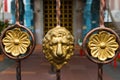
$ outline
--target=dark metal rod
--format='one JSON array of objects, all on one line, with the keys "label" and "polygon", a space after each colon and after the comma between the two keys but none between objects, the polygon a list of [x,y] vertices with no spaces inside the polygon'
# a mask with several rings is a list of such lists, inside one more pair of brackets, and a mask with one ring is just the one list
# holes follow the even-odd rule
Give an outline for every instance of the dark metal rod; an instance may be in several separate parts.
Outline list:
[{"label": "dark metal rod", "polygon": [[56,80],[61,80],[60,75],[60,70],[57,70],[56,73],[56,78],[57,76]]},{"label": "dark metal rod", "polygon": [[98,64],[98,80],[103,80],[103,67],[102,69],[103,65],[104,64]]},{"label": "dark metal rod", "polygon": [[51,66],[51,72],[54,73],[56,72],[55,68],[52,64]]},{"label": "dark metal rod", "polygon": [[20,17],[19,10],[19,0],[15,0],[16,10],[15,14],[16,12],[16,23],[19,23],[19,15]]},{"label": "dark metal rod", "polygon": [[61,5],[60,0],[56,0],[56,14],[57,26],[60,26],[60,14],[61,16],[60,7]]},{"label": "dark metal rod", "polygon": [[22,61],[18,60],[16,62],[16,76],[17,80],[21,80],[21,62]]},{"label": "dark metal rod", "polygon": [[104,12],[106,8],[106,0],[100,0],[100,27],[104,27]]}]

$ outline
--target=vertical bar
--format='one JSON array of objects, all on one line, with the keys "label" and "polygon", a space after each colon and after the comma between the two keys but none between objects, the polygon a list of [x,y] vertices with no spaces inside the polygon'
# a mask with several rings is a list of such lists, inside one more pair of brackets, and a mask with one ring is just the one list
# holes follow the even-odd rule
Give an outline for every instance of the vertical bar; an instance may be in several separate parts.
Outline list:
[{"label": "vertical bar", "polygon": [[51,74],[55,74],[56,72],[55,68],[51,63],[50,72]]},{"label": "vertical bar", "polygon": [[16,61],[16,67],[17,65],[16,70],[16,78],[17,80],[21,80],[21,61],[19,60]]},{"label": "vertical bar", "polygon": [[16,10],[15,11],[16,23],[19,23],[20,14],[19,13],[20,5],[19,0],[15,0],[15,4]]},{"label": "vertical bar", "polygon": [[102,69],[103,65],[104,64],[98,64],[98,80],[103,80],[103,67]]},{"label": "vertical bar", "polygon": [[61,13],[60,8],[61,5],[60,0],[56,0],[56,14],[57,26],[60,26],[60,17]]},{"label": "vertical bar", "polygon": [[56,80],[61,80],[60,75],[60,70],[57,70],[56,73],[56,78],[57,76]]},{"label": "vertical bar", "polygon": [[99,23],[100,27],[105,27],[104,24],[104,12],[106,9],[106,0],[100,0],[100,21],[99,19],[100,22]]}]

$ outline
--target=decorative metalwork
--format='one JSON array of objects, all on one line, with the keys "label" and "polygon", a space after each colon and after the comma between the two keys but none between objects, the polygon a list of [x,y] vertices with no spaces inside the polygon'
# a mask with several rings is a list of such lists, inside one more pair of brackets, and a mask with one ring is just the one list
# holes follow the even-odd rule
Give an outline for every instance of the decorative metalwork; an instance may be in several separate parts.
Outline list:
[{"label": "decorative metalwork", "polygon": [[100,20],[99,27],[97,28],[95,28],[89,32],[88,32],[83,41],[83,47],[85,52],[89,59],[96,63],[97,65],[98,63],[98,80],[103,80],[103,68],[102,70],[103,64],[108,63],[114,60],[118,54],[120,47],[120,42],[119,37],[116,32],[109,28],[106,28],[104,24],[104,11],[106,8],[106,1],[104,0],[100,0],[100,18],[99,22]]},{"label": "decorative metalwork", "polygon": [[45,55],[45,56],[51,64],[53,64],[56,68],[57,69],[61,69],[63,65],[67,63],[67,62],[73,54],[74,39],[70,32],[66,29],[63,27],[56,27],[54,28],[49,31],[48,32],[45,36],[43,40],[43,52]]},{"label": "decorative metalwork", "polygon": [[16,80],[21,80],[21,60],[22,60],[28,57],[33,51],[35,47],[35,42],[34,37],[31,31],[24,26],[20,24],[19,19],[20,19],[19,8],[20,7],[19,2],[21,0],[15,0],[16,6],[16,21],[15,25],[10,26],[5,29],[1,34],[0,40],[0,44],[3,51],[6,56],[16,61],[17,65],[16,63]]},{"label": "decorative metalwork", "polygon": [[[11,25],[5,29],[2,33],[0,38],[1,42],[1,47],[5,55],[12,59],[19,60],[23,59],[29,56],[33,51],[35,47],[35,42],[34,37],[32,33],[29,29],[24,26],[20,24],[19,20],[20,18],[19,9],[20,5],[19,4],[19,0],[15,0],[16,7],[15,14],[16,18],[16,22],[15,25]],[[23,54],[25,55],[22,55]]]},{"label": "decorative metalwork", "polygon": [[27,49],[29,46],[30,45],[30,41],[28,33],[21,31],[20,28],[16,28],[12,30],[9,30],[7,31],[5,36],[2,40],[2,41],[5,46],[5,50],[6,52],[11,54],[13,56],[18,56],[22,54],[25,54],[27,50]]},{"label": "decorative metalwork", "polygon": [[[47,15],[50,20],[50,21],[49,20],[45,19],[45,21],[47,24],[45,26],[47,25],[51,28],[53,27],[56,26],[56,27],[47,32],[47,34],[45,36],[43,40],[43,52],[45,55],[45,56],[48,60],[56,69],[56,78],[57,76],[56,80],[61,80],[60,75],[60,70],[64,64],[66,64],[70,58],[73,54],[73,48],[74,40],[72,35],[71,34],[65,27],[67,26],[71,27],[71,22],[73,20],[69,21],[64,21],[64,19],[67,18],[66,20],[70,18],[72,19],[72,16],[67,16],[68,14],[68,12],[65,16],[65,17],[64,16],[62,20],[59,18],[62,17],[60,9],[62,6],[63,10],[64,8],[65,10],[64,5],[61,6],[61,2],[60,1],[62,0],[56,0],[56,2],[53,0],[48,0],[44,2],[46,2],[45,4],[47,5],[45,7],[49,10],[51,11],[46,11],[46,12],[50,12],[49,15],[50,13],[54,14],[49,16],[48,13],[47,14],[45,18],[47,17]],[[70,25],[64,25],[66,26],[64,27],[61,27],[61,23],[66,23],[64,22],[70,23]],[[56,4],[56,6],[52,7],[55,2]],[[50,22],[51,22],[51,25],[49,25],[48,24],[48,21]],[[52,6],[50,7],[47,6],[49,5],[50,4],[52,4]],[[68,0],[70,1],[66,1],[68,2],[72,2],[72,0]],[[63,14],[66,12],[62,11],[62,15]],[[56,11],[56,15],[55,16],[54,13]],[[54,21],[56,23],[54,24],[53,23]],[[63,1],[62,4],[63,4],[64,0],[61,1]],[[49,1],[49,3],[48,5],[46,3],[47,3],[48,3]],[[51,10],[49,9],[54,8]],[[55,11],[54,9],[56,8],[56,9]],[[69,10],[70,11],[73,9]],[[67,6],[66,4],[65,6]],[[56,16],[56,20],[55,18]],[[69,27],[68,29],[70,29]],[[67,7],[66,8],[67,10]],[[53,26],[52,25],[52,23],[53,25]]]},{"label": "decorative metalwork", "polygon": [[119,37],[115,31],[109,28],[103,27],[97,27],[99,28],[95,28],[88,33],[85,37],[83,41],[83,47],[85,52],[88,57],[89,58],[94,62],[102,64],[112,62],[110,61],[114,60],[117,55],[119,51],[120,46],[119,48],[120,42]]},{"label": "decorative metalwork", "polygon": [[0,44],[3,51],[6,56],[12,59],[18,60],[18,59],[20,60],[25,58],[29,56],[33,51],[35,47],[35,40],[33,35],[31,31],[24,26],[23,26],[19,24],[14,24],[16,25],[12,25],[6,28],[2,33],[0,38],[1,44]]},{"label": "decorative metalwork", "polygon": [[94,62],[102,64],[110,62],[117,56],[118,50],[120,44],[119,41],[119,37],[116,32],[109,28],[106,28],[104,24],[104,13],[103,15],[106,5],[106,4],[105,0],[100,0],[100,23],[98,28],[95,28],[89,32],[88,32],[83,41],[83,47],[85,51],[85,52],[90,59]]},{"label": "decorative metalwork", "polygon": [[119,45],[118,44],[116,41],[116,39],[115,35],[109,33],[105,31],[101,31],[101,32],[98,33],[100,34],[95,34],[91,35],[90,39],[89,40],[88,45],[91,51],[90,52],[93,57],[97,58],[102,61],[104,61],[110,58],[113,58],[115,56],[115,52],[118,48]]}]

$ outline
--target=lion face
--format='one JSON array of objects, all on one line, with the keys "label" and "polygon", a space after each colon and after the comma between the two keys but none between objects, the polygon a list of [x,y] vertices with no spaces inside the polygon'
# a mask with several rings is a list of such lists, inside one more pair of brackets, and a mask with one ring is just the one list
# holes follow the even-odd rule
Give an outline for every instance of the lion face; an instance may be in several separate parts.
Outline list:
[{"label": "lion face", "polygon": [[63,65],[67,63],[67,62],[73,54],[73,49],[74,43],[73,45],[74,41],[73,37],[70,33],[70,32],[63,27],[58,27],[51,29],[45,36],[45,38],[43,40],[43,51],[45,55],[45,56],[50,62],[51,63],[55,66],[56,66],[57,69],[60,69]]}]

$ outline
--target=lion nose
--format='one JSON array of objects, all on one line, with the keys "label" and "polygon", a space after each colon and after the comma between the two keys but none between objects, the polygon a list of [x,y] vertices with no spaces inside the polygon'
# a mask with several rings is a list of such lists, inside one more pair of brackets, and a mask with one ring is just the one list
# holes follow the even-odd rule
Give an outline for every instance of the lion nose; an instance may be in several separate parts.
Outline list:
[{"label": "lion nose", "polygon": [[57,50],[57,54],[58,56],[62,56],[62,47],[61,43],[58,43]]}]

